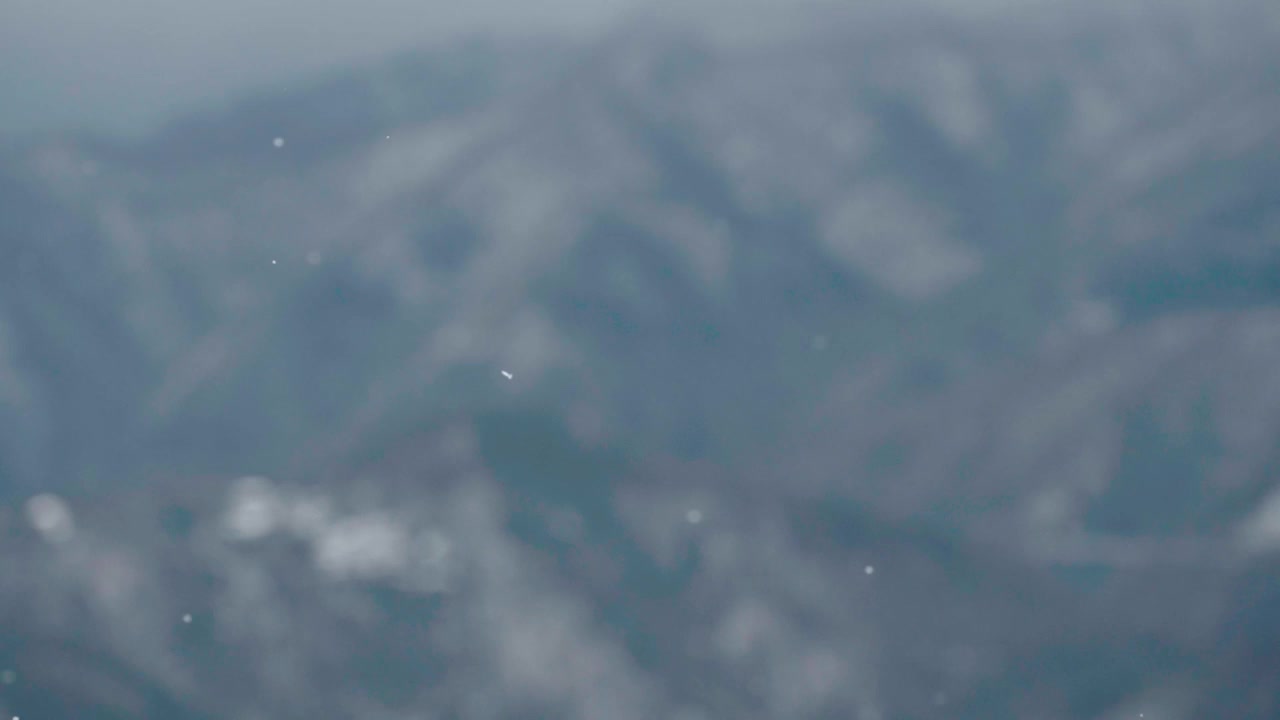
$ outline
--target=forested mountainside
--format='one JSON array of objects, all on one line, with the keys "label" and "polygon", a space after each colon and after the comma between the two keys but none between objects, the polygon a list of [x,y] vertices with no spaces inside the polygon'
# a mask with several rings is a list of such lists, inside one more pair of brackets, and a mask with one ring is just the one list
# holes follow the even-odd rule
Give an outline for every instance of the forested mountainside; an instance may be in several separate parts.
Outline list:
[{"label": "forested mountainside", "polygon": [[1280,450],[1280,12],[1252,2],[1031,6],[973,14],[812,10],[743,29],[727,21],[634,19],[595,41],[482,39],[404,56],[188,118],[136,143],[72,136],[8,142],[0,151],[0,643],[0,710],[25,717],[908,718],[1272,718],[1280,712],[1277,472]]}]

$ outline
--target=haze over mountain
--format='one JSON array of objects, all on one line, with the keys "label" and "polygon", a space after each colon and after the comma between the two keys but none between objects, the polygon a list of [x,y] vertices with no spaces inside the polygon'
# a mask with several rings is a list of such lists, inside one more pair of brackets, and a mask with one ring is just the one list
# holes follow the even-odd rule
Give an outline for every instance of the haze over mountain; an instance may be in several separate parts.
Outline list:
[{"label": "haze over mountain", "polygon": [[1209,6],[1180,3],[988,5],[967,10],[792,8],[735,22],[720,12],[638,16],[590,38],[527,34],[437,45],[183,119],[136,142],[69,135],[9,143],[0,153],[0,511],[0,671],[0,710],[25,717],[1116,718],[1271,718],[1280,712],[1276,572],[1280,387],[1280,10],[1244,0]]}]

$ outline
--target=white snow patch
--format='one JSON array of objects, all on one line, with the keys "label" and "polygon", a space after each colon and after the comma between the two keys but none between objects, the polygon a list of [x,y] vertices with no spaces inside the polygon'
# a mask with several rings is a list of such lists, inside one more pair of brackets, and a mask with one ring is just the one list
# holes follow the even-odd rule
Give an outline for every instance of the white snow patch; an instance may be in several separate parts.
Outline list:
[{"label": "white snow patch", "polygon": [[973,65],[958,53],[936,52],[923,59],[915,71],[922,90],[920,94],[926,109],[939,129],[957,146],[966,147],[977,144],[986,136],[989,122],[981,94],[979,78]]},{"label": "white snow patch", "polygon": [[830,208],[822,222],[821,239],[825,247],[840,261],[904,299],[922,301],[944,293],[978,273],[982,266],[981,255],[947,235],[945,223],[938,215],[895,188],[881,184],[855,190]]},{"label": "white snow patch", "polygon": [[1072,309],[1070,321],[1073,327],[1078,331],[1087,335],[1097,335],[1104,334],[1114,329],[1117,323],[1117,317],[1114,308],[1108,303],[1101,300],[1090,299],[1081,301]]},{"label": "white snow patch", "polygon": [[269,479],[250,475],[239,480],[232,492],[232,496],[224,522],[225,529],[232,538],[244,541],[260,539],[274,532],[280,521],[281,504]]},{"label": "white snow patch", "polygon": [[288,508],[282,508],[283,519],[292,533],[301,538],[316,538],[329,526],[332,513],[328,500],[321,497],[304,497],[296,499]]},{"label": "white snow patch", "polygon": [[74,519],[69,508],[61,498],[51,494],[41,494],[30,498],[26,504],[26,515],[29,523],[47,541],[53,543],[63,543],[73,538],[75,532]]},{"label": "white snow patch", "polygon": [[1064,487],[1056,486],[1042,491],[1031,499],[1026,507],[1025,518],[1027,523],[1033,531],[1042,532],[1047,530],[1060,532],[1069,527],[1077,509],[1077,504],[1071,491]]},{"label": "white snow patch", "polygon": [[559,336],[558,330],[544,312],[531,308],[525,308],[507,329],[507,344],[499,350],[502,358],[509,361],[510,365],[519,367],[527,381],[530,376],[537,378],[546,373],[560,362],[564,345]]},{"label": "white snow patch", "polygon": [[1238,540],[1246,549],[1257,552],[1269,552],[1280,550],[1280,489],[1276,489],[1264,500],[1257,509],[1240,527],[1237,534]]},{"label": "white snow patch", "polygon": [[753,599],[741,600],[722,620],[715,633],[715,644],[720,653],[729,660],[741,661],[762,646],[770,644],[779,631],[777,618],[772,610],[761,601]]},{"label": "white snow patch", "polygon": [[393,196],[444,174],[461,153],[489,128],[466,124],[433,124],[411,134],[397,136],[397,144],[376,148],[366,165],[355,173],[351,191],[361,204],[372,205],[384,201]]},{"label": "white snow patch", "polygon": [[388,518],[374,514],[345,519],[328,528],[318,539],[315,549],[315,562],[322,571],[337,578],[366,578],[383,577],[398,573],[405,565],[410,543],[404,528]]},{"label": "white snow patch", "polygon": [[425,562],[432,565],[444,562],[449,556],[452,550],[452,544],[448,537],[438,531],[432,530],[425,533],[419,540],[420,557]]}]

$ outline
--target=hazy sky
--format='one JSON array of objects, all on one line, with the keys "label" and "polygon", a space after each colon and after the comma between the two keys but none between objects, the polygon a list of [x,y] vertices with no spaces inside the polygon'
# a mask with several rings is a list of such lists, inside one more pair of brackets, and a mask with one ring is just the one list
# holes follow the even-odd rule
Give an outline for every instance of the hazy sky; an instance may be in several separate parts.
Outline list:
[{"label": "hazy sky", "polygon": [[615,19],[637,0],[457,0],[149,0],[0,0],[0,123],[0,134],[80,127],[112,131],[135,131],[183,109],[215,103],[240,89],[282,83],[303,74],[471,30],[498,31],[550,30],[577,32]]},{"label": "hazy sky", "polygon": [[[677,9],[712,19],[716,27],[744,23],[767,28],[809,2],[870,12],[872,7],[942,10],[985,18],[990,13],[1049,5],[1081,12],[1115,11],[1117,6],[1168,9],[1178,6],[1213,8],[1207,0],[453,0],[63,0],[0,0],[0,135],[80,127],[109,132],[137,132],[176,114],[217,103],[251,88],[276,86],[322,70],[468,32],[582,32],[609,25],[634,8],[644,7],[664,15]],[[1265,4],[1271,0],[1220,0],[1221,4]]]}]

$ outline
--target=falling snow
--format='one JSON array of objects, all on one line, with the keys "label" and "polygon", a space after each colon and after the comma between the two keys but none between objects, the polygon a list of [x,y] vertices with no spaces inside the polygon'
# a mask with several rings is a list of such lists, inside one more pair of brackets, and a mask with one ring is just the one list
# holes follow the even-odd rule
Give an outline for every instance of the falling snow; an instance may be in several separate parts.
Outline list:
[{"label": "falling snow", "polygon": [[[1082,298],[1059,321],[1070,333],[1116,336],[1078,350],[1083,360],[1059,363],[1038,353],[1038,306],[1028,310],[1025,336],[1013,333],[1007,368],[969,361],[974,342],[947,322],[949,306],[924,303],[955,287],[962,297],[989,292],[976,280],[985,260],[977,243],[970,247],[968,230],[1004,223],[1004,210],[964,207],[951,218],[954,197],[933,190],[935,177],[910,173],[914,147],[898,162],[895,114],[879,116],[880,106],[912,108],[921,100],[927,116],[954,144],[944,148],[983,185],[962,189],[983,198],[1001,199],[1009,174],[984,172],[983,132],[965,128],[951,132],[956,113],[962,127],[974,123],[972,101],[1003,113],[1005,83],[1034,89],[1045,82],[1036,48],[1018,37],[1016,78],[1006,78],[1003,68],[969,67],[970,58],[892,47],[890,63],[845,62],[838,42],[815,43],[814,54],[779,41],[777,58],[752,39],[751,65],[780,61],[780,69],[736,75],[729,62],[684,79],[674,99],[646,78],[664,47],[628,49],[617,62],[611,53],[587,82],[550,83],[546,114],[527,119],[503,114],[543,105],[540,97],[504,99],[459,115],[458,126],[488,122],[482,131],[449,130],[453,119],[417,117],[418,125],[398,125],[397,148],[349,147],[341,136],[304,135],[305,142],[273,163],[260,163],[266,148],[250,148],[243,168],[217,144],[244,124],[211,135],[212,145],[197,154],[224,154],[209,175],[170,189],[146,175],[150,162],[124,167],[127,153],[100,165],[78,158],[95,144],[67,141],[48,151],[75,185],[44,180],[45,149],[23,152],[6,179],[31,165],[40,177],[18,179],[24,192],[45,186],[86,195],[85,207],[96,208],[98,183],[85,181],[103,173],[102,185],[124,177],[126,189],[108,187],[110,212],[87,220],[123,258],[108,257],[108,266],[185,272],[207,264],[209,273],[238,273],[266,254],[281,250],[287,266],[261,289],[237,276],[197,278],[199,307],[126,317],[129,346],[96,358],[92,332],[83,347],[66,344],[98,378],[63,377],[0,357],[0,421],[21,430],[3,470],[53,475],[42,493],[0,505],[4,662],[0,663],[0,720],[50,717],[36,703],[9,704],[88,679],[86,699],[135,702],[132,688],[117,688],[113,667],[96,668],[97,658],[61,660],[82,645],[127,674],[155,672],[141,687],[181,689],[199,703],[222,704],[222,692],[242,689],[226,707],[249,718],[289,704],[339,708],[366,717],[419,714],[500,717],[530,705],[570,717],[707,719],[724,713],[715,703],[757,706],[745,708],[770,717],[899,717],[908,705],[936,717],[954,716],[974,693],[993,695],[992,702],[1007,703],[999,670],[1009,665],[1009,649],[983,635],[992,629],[1031,641],[1014,643],[1013,652],[1064,634],[1037,632],[1035,622],[1059,623],[1080,594],[1056,580],[1057,564],[986,558],[985,542],[969,544],[967,522],[993,527],[1016,548],[1023,531],[1069,529],[1091,506],[1085,500],[1111,501],[1115,454],[1126,449],[1123,420],[1111,421],[1117,409],[1158,396],[1153,410],[1160,431],[1166,414],[1175,426],[1199,392],[1232,453],[1208,470],[1251,482],[1266,459],[1271,402],[1280,398],[1280,383],[1257,382],[1280,353],[1273,317],[1235,321],[1226,308],[1205,322],[1221,351],[1204,353],[1206,363],[1232,355],[1231,365],[1210,367],[1205,377],[1195,362],[1162,363],[1166,355],[1197,339],[1199,320],[1176,312],[1151,321],[1159,334],[1134,324],[1132,340],[1118,304]],[[489,390],[496,395],[521,396],[546,374],[534,357],[548,357],[548,367],[579,368],[615,347],[592,333],[577,343],[554,305],[539,294],[545,266],[563,260],[573,261],[552,299],[595,291],[595,269],[634,266],[641,280],[658,278],[663,266],[649,263],[649,248],[615,254],[595,238],[597,213],[615,211],[624,237],[603,242],[638,245],[706,235],[709,251],[672,256],[671,268],[680,283],[687,260],[707,287],[692,287],[684,314],[726,319],[724,341],[691,348],[685,336],[655,337],[658,356],[639,359],[639,370],[682,368],[689,377],[672,385],[656,372],[626,372],[599,378],[599,391],[584,378],[564,408],[571,438],[550,447],[523,447],[560,420],[558,404],[528,414],[528,434],[507,445],[492,443],[486,406],[444,410],[457,418],[446,439],[418,418],[435,418],[438,409],[417,403],[430,393],[418,392],[456,367],[493,353],[531,374],[514,386],[514,372],[499,369],[512,391]],[[1188,119],[1187,131],[1131,144],[1152,118],[1127,113],[1191,106],[1201,80],[1217,67],[1187,68],[1161,40],[1134,43],[1141,55],[1118,84],[1092,77],[1110,68],[1096,62],[1065,70],[1051,64],[1068,108],[1092,128],[1100,111],[1125,156],[1109,157],[1094,130],[1071,132],[1073,177],[1099,176],[1109,184],[1064,188],[1048,209],[1107,237],[1180,230],[1182,215],[1216,214],[1213,197],[1168,219],[1162,206],[1161,172],[1199,167],[1201,142],[1213,151],[1220,142]],[[1233,593],[1254,575],[1262,575],[1280,550],[1280,494],[1258,505],[1231,542],[1259,555],[1142,572],[1132,586],[1157,579],[1156,591],[1103,593],[1081,616],[1064,618],[1091,636],[1127,630],[1114,620],[1157,601],[1169,604],[1144,615],[1142,632],[1210,636],[1228,611],[1239,609]],[[98,445],[111,454],[105,468],[133,476],[132,458],[155,444],[161,452],[141,465],[144,471],[171,461],[178,467],[237,467],[243,461],[303,476],[296,485],[259,477],[240,478],[224,509],[204,487],[151,494],[132,484],[103,510],[75,495],[56,496],[59,470],[93,469]],[[356,341],[352,366],[332,371],[342,386],[313,404],[304,390],[330,378],[330,365],[293,350],[332,337],[358,337],[330,325],[359,322],[359,313],[324,314],[349,296],[379,298],[386,281],[418,300],[418,268],[445,301],[418,312],[387,333],[410,338],[369,356]],[[42,358],[46,348],[26,347],[43,329],[24,301],[38,309],[52,290],[41,277],[64,270],[80,272],[74,245],[15,259],[36,294],[0,307],[0,352],[10,346]],[[743,385],[777,369],[782,381],[804,371],[819,375],[809,384],[841,388],[829,398],[783,398],[795,401],[772,408],[767,393],[740,404],[713,362],[731,355],[742,339],[786,356],[774,364],[771,357],[742,366]],[[684,168],[647,156],[634,130],[686,96],[671,142],[689,145],[694,169],[727,177],[725,198],[706,207],[679,189]],[[758,426],[731,423],[712,429],[706,446],[745,453],[727,469],[711,458],[668,458],[667,431],[698,429],[719,412],[770,411],[786,435],[746,448]],[[987,471],[975,493],[1020,493],[1031,475],[1032,524],[1011,513],[1022,513],[1021,495],[988,514],[938,517],[920,532],[892,521],[924,516],[958,492],[946,482],[970,465]],[[401,708],[381,708],[382,681],[354,663],[385,660],[390,653],[412,659],[421,642],[422,660],[435,655],[451,670],[448,682],[412,688]],[[134,357],[176,358],[174,371],[156,367],[166,400],[154,410],[121,395],[131,384],[101,393],[105,409],[62,399],[112,382],[109,371]],[[786,231],[740,191],[741,169],[760,168],[762,187],[786,190],[779,207],[794,207],[802,257],[773,271],[772,242],[757,235]],[[652,657],[680,660],[673,668],[633,657],[630,628],[614,622],[633,619],[625,584],[655,578],[669,583],[663,603],[648,602],[635,608],[680,623],[655,634]],[[792,282],[879,283],[903,302],[880,302],[875,293],[811,292],[815,302],[776,322],[773,307],[733,302],[786,294]],[[1053,297],[1093,284],[1093,272],[1120,268],[1120,254],[1084,252],[1066,276],[1045,275]],[[848,490],[856,476],[881,459],[880,449],[892,450],[901,484],[876,494],[869,479],[849,491],[848,506],[816,509],[816,500]],[[474,239],[476,258],[451,270],[417,254],[416,242],[434,242],[435,233]],[[500,321],[525,303],[544,308],[547,320],[528,342],[499,347]],[[921,358],[981,375],[935,392],[918,389],[909,376]],[[1146,719],[1130,699],[1148,693],[1147,677],[1134,673],[1115,694],[1124,711],[1098,710],[1107,717]],[[260,404],[255,390],[272,382],[250,375],[297,358],[292,385]],[[957,592],[950,576],[969,568],[1009,573],[1009,582],[971,583],[975,592]],[[304,239],[299,248],[279,237],[321,238],[353,223],[373,234],[355,246]],[[1011,687],[1017,705],[1037,708],[1046,692],[1051,706],[1076,689]],[[631,293],[617,301],[642,321],[665,318],[666,306],[647,314],[654,293]],[[73,443],[76,455],[56,458],[62,443],[105,417],[118,423],[86,443]],[[275,322],[314,290],[324,296],[307,322]],[[1250,73],[1272,56],[1226,47],[1230,68]],[[1192,390],[1163,401],[1164,385],[1146,378],[1145,367],[1171,367],[1168,379]],[[273,303],[278,293],[284,310],[268,309],[241,330],[244,296]],[[1261,74],[1239,83],[1240,106],[1230,109],[1252,117],[1266,100],[1249,97]],[[1007,54],[998,33],[984,33],[972,61]],[[168,297],[169,278],[128,293],[123,311],[146,306],[148,286]],[[864,555],[879,554],[895,562],[894,578],[870,583],[877,570]],[[1185,631],[1177,603],[1206,600],[1195,626]],[[641,117],[591,97],[597,86],[634,104]],[[808,518],[861,523],[832,534],[801,525]],[[991,78],[991,98],[973,97],[969,73]],[[308,269],[316,284],[300,290],[278,280]],[[723,268],[760,264],[757,287],[738,287],[750,277]],[[177,614],[185,628],[172,628],[172,612],[183,604],[201,608],[202,628],[194,628],[194,610]],[[736,157],[719,160],[717,144],[700,147],[724,131]],[[263,124],[243,141],[286,145]],[[194,255],[168,247],[169,234],[191,235]],[[1234,684],[1242,659],[1223,657],[1221,677]],[[955,536],[946,556],[934,552],[934,530]],[[190,202],[183,193],[230,187],[228,194]],[[412,283],[381,266],[410,259]],[[589,493],[560,493],[580,469]],[[988,121],[1039,122],[1042,109]],[[1175,580],[1199,583],[1191,600],[1178,597]],[[144,214],[155,198],[176,198],[174,207]],[[846,175],[876,170],[870,182],[840,183]],[[1003,315],[982,319],[1001,340]],[[207,670],[227,657],[243,658],[243,666]],[[729,223],[720,205],[748,208]],[[669,232],[662,215],[690,215]],[[1042,242],[1051,243],[1062,233],[1049,221]],[[980,620],[1007,610],[1006,627]],[[343,113],[302,118],[308,123],[343,119]],[[929,81],[919,97],[911,95],[917,74]],[[667,703],[711,703],[708,709],[672,708]],[[228,402],[213,401],[222,386],[236,391]],[[862,558],[867,581],[848,575]],[[1222,691],[1208,681],[1184,692]],[[1098,33],[1105,51],[1117,26]],[[1125,97],[1128,84],[1141,85],[1140,98]],[[200,133],[176,136],[183,143],[200,142]],[[1232,133],[1242,157],[1250,142]],[[1055,27],[1043,37],[1078,36]],[[189,599],[209,581],[210,597]],[[957,112],[933,113],[933,99]],[[799,277],[811,263],[823,277]],[[180,437],[179,447],[160,447],[164,438]],[[929,58],[927,71],[913,69],[916,58]],[[1011,182],[1041,183],[1037,172]],[[918,631],[935,623],[943,631],[933,636]],[[101,278],[75,278],[92,290]],[[280,129],[301,127],[283,114]],[[651,251],[665,264],[670,247]],[[1145,63],[1160,66],[1145,83]],[[843,65],[869,76],[843,76]],[[179,151],[172,160],[187,163],[191,153]],[[960,84],[960,98],[949,98],[950,85]],[[513,69],[536,76],[542,66]],[[828,142],[842,157],[824,157]],[[1052,497],[1041,514],[1040,491]],[[265,248],[251,238],[277,239]],[[228,438],[199,436],[229,430]],[[715,521],[700,506],[716,507]],[[375,76],[379,97],[386,78]],[[116,406],[129,415],[106,416]]]}]

